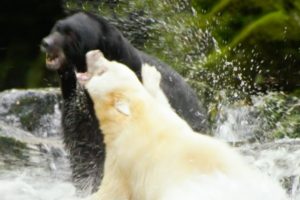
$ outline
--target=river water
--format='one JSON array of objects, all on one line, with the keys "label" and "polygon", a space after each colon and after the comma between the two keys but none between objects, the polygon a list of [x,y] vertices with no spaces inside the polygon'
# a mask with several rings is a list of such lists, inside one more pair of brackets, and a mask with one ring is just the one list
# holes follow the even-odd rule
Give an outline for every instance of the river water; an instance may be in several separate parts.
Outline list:
[{"label": "river water", "polygon": [[[259,127],[253,127],[256,125],[246,122],[252,120],[251,115],[247,115],[248,112],[246,107],[237,107],[236,109],[230,108],[223,110],[223,114],[229,115],[226,120],[219,121],[215,129],[215,137],[232,143],[234,147],[243,154],[250,165],[253,165],[276,181],[280,182],[285,188],[292,200],[300,200],[300,140],[292,139],[283,139],[270,142],[259,143],[257,142],[246,142],[251,136],[251,131]],[[33,164],[29,164],[29,166],[15,167],[16,163],[11,163],[11,169],[0,170],[0,188],[1,200],[80,200],[76,195],[74,187],[70,181],[70,170],[68,166],[67,156],[63,156],[57,160],[53,160],[50,155],[45,154],[44,159],[36,160]],[[51,144],[61,145],[60,138],[51,140]]]},{"label": "river water", "polygon": [[0,192],[2,200],[76,200],[75,193],[75,188],[71,183],[63,181],[58,178],[54,178],[48,173],[44,171],[39,171],[33,168],[28,168],[26,169],[20,169],[16,171],[10,171],[2,172],[0,178]]}]

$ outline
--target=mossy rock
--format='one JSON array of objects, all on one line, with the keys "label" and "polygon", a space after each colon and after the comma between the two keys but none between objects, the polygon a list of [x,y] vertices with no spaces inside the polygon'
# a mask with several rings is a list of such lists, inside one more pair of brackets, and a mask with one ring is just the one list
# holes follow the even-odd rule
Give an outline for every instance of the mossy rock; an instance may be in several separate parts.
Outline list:
[{"label": "mossy rock", "polygon": [[68,154],[64,150],[62,142],[60,138],[51,137],[47,138],[41,138],[34,135],[30,133],[15,127],[9,125],[0,121],[0,174],[4,170],[20,170],[28,167],[32,169],[44,170],[48,172],[67,174],[69,175],[70,170],[69,165]]},{"label": "mossy rock", "polygon": [[56,97],[50,94],[45,94],[41,99],[41,96],[37,96],[36,93],[31,92],[29,91],[28,93],[18,99],[16,103],[12,105],[10,109],[10,113],[13,113],[17,115],[20,119],[20,121],[23,127],[25,127],[25,130],[30,132],[35,130],[36,129],[38,125],[40,125],[39,121],[43,115],[47,114],[51,115],[54,114],[54,105],[56,102]]},{"label": "mossy rock", "polygon": [[22,129],[43,137],[47,136],[52,135],[52,136],[60,134],[60,117],[61,99],[59,91],[56,89],[43,89],[35,90],[10,90],[0,93],[0,119],[8,124],[18,127]]},{"label": "mossy rock", "polygon": [[26,144],[15,139],[10,137],[6,137],[0,136],[0,152],[2,156],[0,157],[6,157],[8,156],[17,159],[25,160],[29,158],[28,153],[28,148]]}]

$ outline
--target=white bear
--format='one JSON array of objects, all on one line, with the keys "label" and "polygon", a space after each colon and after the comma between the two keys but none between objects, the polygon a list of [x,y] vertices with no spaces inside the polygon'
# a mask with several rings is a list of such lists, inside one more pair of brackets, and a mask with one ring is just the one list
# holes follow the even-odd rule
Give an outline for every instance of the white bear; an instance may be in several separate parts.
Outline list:
[{"label": "white bear", "polygon": [[157,73],[150,73],[153,78],[153,86],[150,81],[145,81],[145,88],[140,82],[134,73],[128,68],[122,64],[105,59],[100,51],[96,50],[86,53],[88,72],[83,74],[78,74],[78,79],[86,88],[94,103],[94,108],[102,130],[106,147],[106,156],[103,181],[98,191],[92,198],[99,200],[242,200],[283,200],[287,199],[284,191],[279,185],[250,167],[235,150],[223,142],[213,138],[193,131],[186,122],[179,117],[162,98],[156,98],[159,92]]}]

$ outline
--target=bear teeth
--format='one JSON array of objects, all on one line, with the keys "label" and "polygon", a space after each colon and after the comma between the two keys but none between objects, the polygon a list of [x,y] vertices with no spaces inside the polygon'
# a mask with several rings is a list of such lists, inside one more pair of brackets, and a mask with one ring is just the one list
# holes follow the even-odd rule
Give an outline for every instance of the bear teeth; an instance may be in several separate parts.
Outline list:
[{"label": "bear teeth", "polygon": [[57,58],[57,56],[48,54],[46,54],[46,57],[47,61],[52,61]]}]

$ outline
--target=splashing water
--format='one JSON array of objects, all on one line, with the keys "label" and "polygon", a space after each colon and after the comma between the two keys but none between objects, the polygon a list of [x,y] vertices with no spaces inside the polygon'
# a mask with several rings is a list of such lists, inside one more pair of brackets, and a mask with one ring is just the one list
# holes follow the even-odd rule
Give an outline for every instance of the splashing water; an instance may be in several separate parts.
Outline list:
[{"label": "splashing water", "polygon": [[264,173],[270,176],[275,181],[280,182],[283,187],[285,188],[291,199],[296,200],[300,200],[300,157],[300,139],[283,139],[278,141],[262,144],[247,144],[240,147],[240,151],[244,154],[250,164],[255,166]]},{"label": "splashing water", "polygon": [[42,172],[35,172],[38,174],[32,174],[32,168],[27,170],[2,172],[0,176],[0,192],[2,200],[57,200],[61,199],[68,200],[79,200],[75,195],[75,188],[71,183],[58,180],[52,178]]},{"label": "splashing water", "polygon": [[238,148],[245,156],[250,165],[253,165],[265,174],[271,177],[274,181],[279,182],[285,188],[292,200],[300,200],[300,139],[290,139],[287,137],[283,139],[273,139],[274,135],[279,129],[280,131],[285,130],[286,132],[290,129],[296,129],[294,124],[289,121],[289,129],[282,129],[285,123],[285,119],[292,113],[290,111],[298,106],[299,108],[299,99],[288,97],[280,93],[270,93],[263,96],[252,96],[252,105],[221,105],[216,122],[216,127],[214,133],[216,137],[239,146]]},{"label": "splashing water", "polygon": [[259,119],[255,118],[251,118],[251,111],[253,108],[249,106],[245,106],[238,109],[230,107],[226,107],[222,109],[223,114],[220,115],[217,121],[218,125],[215,131],[215,136],[221,139],[225,140],[229,142],[236,143],[245,141],[249,140],[254,137],[254,133],[257,128],[258,122]]},{"label": "splashing water", "polygon": [[[265,174],[269,176],[276,182],[280,182],[290,196],[292,200],[300,200],[300,140],[292,139],[285,139],[260,143],[252,143],[251,138],[258,138],[254,133],[263,128],[263,122],[271,120],[257,118],[257,111],[260,106],[267,103],[263,98],[253,97],[253,105],[224,106],[220,109],[216,123],[215,137],[238,144],[237,149],[243,154],[250,165],[254,165]],[[76,194],[75,189],[70,181],[70,168],[63,163],[67,163],[67,156],[51,157],[47,158],[48,154],[42,154],[43,159],[33,159],[35,164],[27,164],[25,166],[12,167],[12,169],[0,170],[0,192],[2,200],[58,200],[62,199],[67,200],[81,200]],[[45,143],[42,151],[51,151],[47,145],[54,145],[57,149],[61,144],[56,140],[50,142],[51,138],[47,139],[47,143],[41,139],[31,138],[31,142]],[[217,179],[213,180],[207,180],[212,186],[204,184],[203,187],[211,190],[214,186],[222,188],[224,185],[224,179]],[[273,193],[264,185],[260,190]],[[60,118],[60,112],[54,112],[55,117]],[[245,193],[240,191],[240,199],[244,197]],[[236,182],[232,180],[233,187]],[[11,166],[17,165],[11,162]],[[254,178],[253,181],[261,181]],[[188,191],[194,188],[188,187]],[[203,193],[200,195],[211,195]],[[264,133],[267,129],[262,130]],[[176,193],[169,195],[176,195]]]}]

